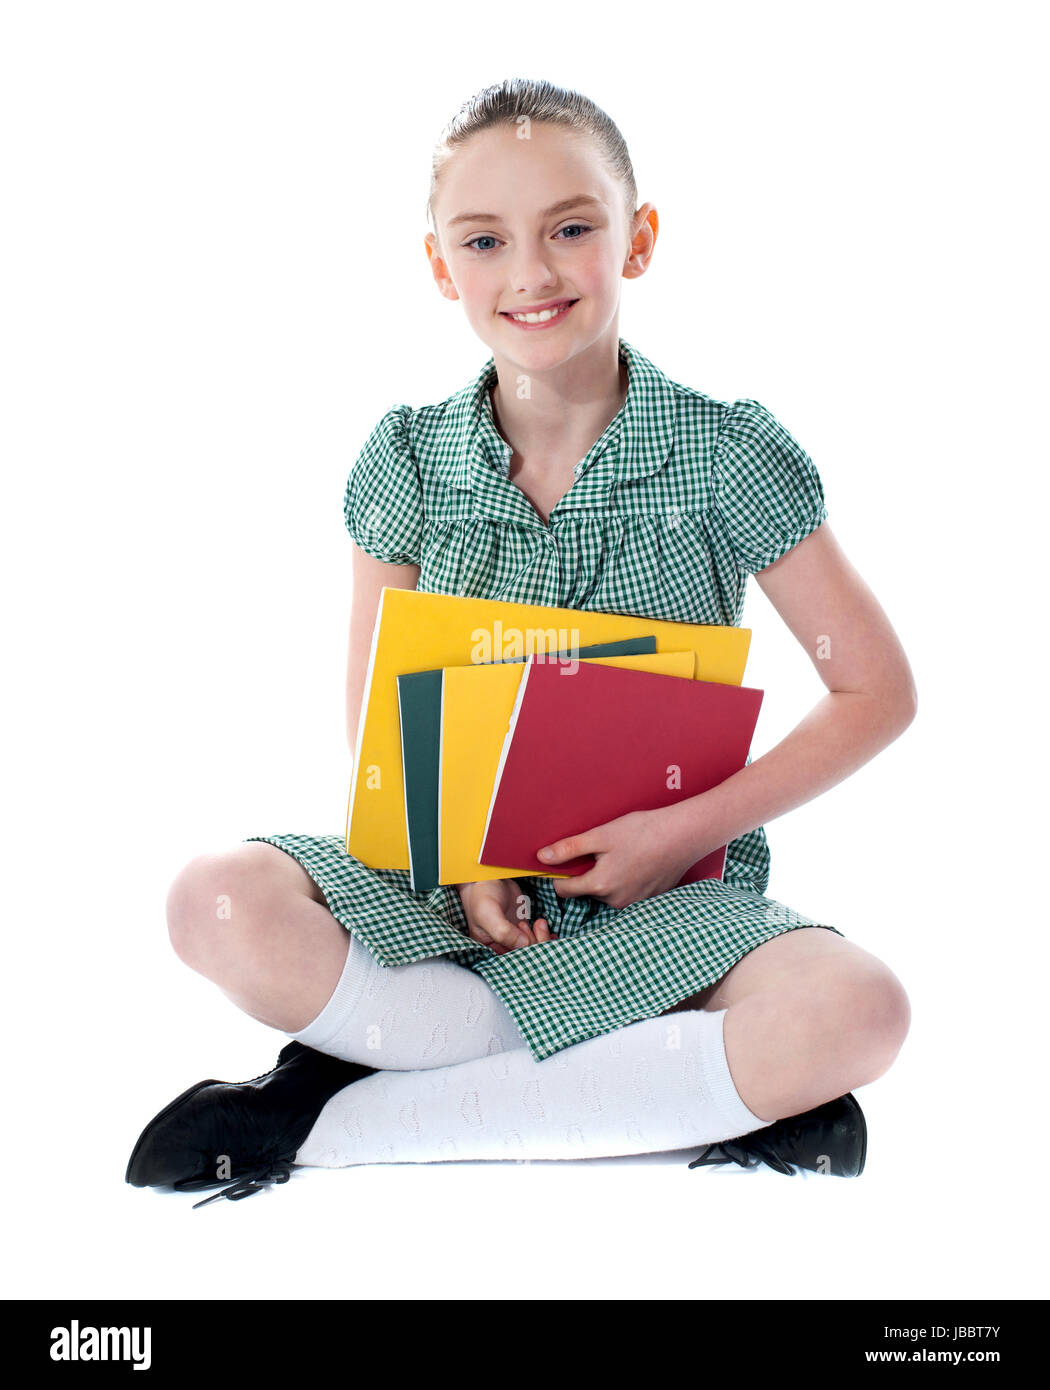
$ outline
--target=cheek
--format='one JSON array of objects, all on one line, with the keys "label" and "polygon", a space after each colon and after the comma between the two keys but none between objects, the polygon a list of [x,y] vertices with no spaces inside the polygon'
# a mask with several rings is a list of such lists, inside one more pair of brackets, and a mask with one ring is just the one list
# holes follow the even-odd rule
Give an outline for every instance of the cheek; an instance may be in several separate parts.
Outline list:
[{"label": "cheek", "polygon": [[573,268],[573,281],[581,291],[593,297],[615,292],[622,268],[619,263],[615,262],[607,246],[603,247],[595,245],[593,249],[587,248],[585,253],[582,247]]},{"label": "cheek", "polygon": [[462,299],[469,305],[475,305],[480,309],[484,308],[486,301],[492,298],[494,291],[494,278],[490,269],[479,260],[467,261],[459,259],[452,268],[453,280]]}]

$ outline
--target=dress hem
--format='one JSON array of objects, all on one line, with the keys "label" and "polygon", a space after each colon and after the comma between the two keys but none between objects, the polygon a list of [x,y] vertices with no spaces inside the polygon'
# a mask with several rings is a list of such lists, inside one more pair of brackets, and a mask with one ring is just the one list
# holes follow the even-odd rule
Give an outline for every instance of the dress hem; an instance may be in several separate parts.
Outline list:
[{"label": "dress hem", "polygon": [[421,895],[410,890],[407,871],[371,869],[347,853],[341,836],[253,835],[244,840],[271,843],[296,860],[319,889],[333,918],[360,940],[380,965],[393,968],[435,958],[447,958],[479,975],[503,1002],[534,1059],[541,1061],[574,1044],[662,1014],[720,980],[737,961],[768,940],[802,927],[817,927],[845,935],[836,927],[804,916],[754,890],[709,880],[679,887],[605,916],[600,910],[591,927],[586,919],[554,940],[502,954],[472,940],[431,903],[436,891]]}]

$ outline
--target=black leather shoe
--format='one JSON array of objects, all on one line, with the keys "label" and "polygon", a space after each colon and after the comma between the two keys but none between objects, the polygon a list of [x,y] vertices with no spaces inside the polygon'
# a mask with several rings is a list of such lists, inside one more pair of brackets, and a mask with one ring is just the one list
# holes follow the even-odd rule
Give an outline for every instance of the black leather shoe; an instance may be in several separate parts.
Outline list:
[{"label": "black leather shoe", "polygon": [[224,1196],[234,1201],[251,1195],[268,1182],[286,1183],[291,1174],[291,1163],[328,1099],[347,1085],[373,1073],[375,1069],[334,1058],[292,1041],[281,1050],[276,1066],[266,1074],[243,1083],[226,1083],[212,1079],[201,1081],[178,1096],[148,1123],[135,1145],[124,1178],[129,1184],[191,1190],[224,1187],[208,1202]]},{"label": "black leather shoe", "polygon": [[795,1175],[797,1169],[846,1177],[859,1176],[864,1168],[867,1138],[865,1119],[858,1103],[851,1092],[800,1115],[785,1118],[743,1136],[708,1145],[689,1167],[735,1162],[743,1167],[755,1167],[762,1163],[785,1175]]}]

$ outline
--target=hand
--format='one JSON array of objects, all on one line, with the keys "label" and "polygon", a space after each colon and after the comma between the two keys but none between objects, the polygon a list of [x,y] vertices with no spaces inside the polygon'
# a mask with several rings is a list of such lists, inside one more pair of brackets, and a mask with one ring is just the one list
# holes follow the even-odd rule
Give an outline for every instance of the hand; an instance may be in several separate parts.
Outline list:
[{"label": "hand", "polygon": [[552,879],[558,897],[592,896],[618,909],[676,887],[684,872],[705,854],[721,845],[698,846],[695,835],[685,833],[676,805],[655,810],[633,812],[575,836],[563,838],[536,851],[540,860],[551,867],[581,855],[595,855],[596,864],[581,875]]},{"label": "hand", "polygon": [[463,905],[471,938],[491,948],[496,954],[555,939],[544,918],[539,918],[531,929],[527,918],[518,918],[518,912],[524,901],[527,907],[528,899],[515,879],[479,881],[456,885]]}]

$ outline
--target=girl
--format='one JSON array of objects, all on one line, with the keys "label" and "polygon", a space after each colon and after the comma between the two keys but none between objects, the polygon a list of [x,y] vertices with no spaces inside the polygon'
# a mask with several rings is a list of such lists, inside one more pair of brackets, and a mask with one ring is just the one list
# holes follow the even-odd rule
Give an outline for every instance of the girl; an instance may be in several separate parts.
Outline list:
[{"label": "girl", "polygon": [[[714,789],[669,808],[624,816],[547,846],[549,865],[592,853],[596,865],[580,877],[475,882],[412,893],[407,871],[372,869],[346,853],[342,836],[268,835],[189,862],[171,886],[167,913],[175,951],[256,1019],[292,1037],[271,1073],[246,1083],[199,1082],[149,1123],[134,1150],[126,1178],[137,1185],[217,1186],[237,1197],[298,1165],[474,1159],[588,1157],[707,1146],[698,1160],[857,1174],[864,1164],[865,1122],[849,1090],[881,1077],[898,1053],[910,1023],[908,997],[891,969],[840,933],[765,896],[770,862],[763,825],[840,782],[902,733],[916,713],[910,665],[882,609],[829,532],[822,483],[810,458],[765,407],[748,397],[725,403],[671,380],[618,333],[620,283],[646,272],[659,232],[655,206],[637,201],[630,156],[615,124],[587,98],[544,82],[508,80],[473,97],[446,128],[434,158],[425,247],[439,292],[457,301],[492,355],[472,383],[437,406],[392,406],[373,429],[350,475],[343,504],[355,562],[347,689],[348,739],[354,748],[374,619],[382,586],[738,626],[751,573],[813,661],[829,692],[785,740]],[[689,864],[728,843],[724,878],[674,887]],[[232,904],[217,932],[215,902]]]}]

